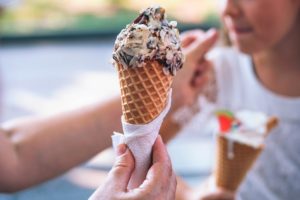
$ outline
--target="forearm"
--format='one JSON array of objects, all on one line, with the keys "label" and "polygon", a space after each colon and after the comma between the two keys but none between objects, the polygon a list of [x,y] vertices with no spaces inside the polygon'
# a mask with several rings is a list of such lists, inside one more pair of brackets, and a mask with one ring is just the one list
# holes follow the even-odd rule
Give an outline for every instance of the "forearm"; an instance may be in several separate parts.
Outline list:
[{"label": "forearm", "polygon": [[160,131],[160,133],[165,143],[169,142],[172,138],[174,138],[181,129],[184,128],[187,123],[189,123],[192,118],[200,111],[199,107],[197,103],[195,103],[192,105],[184,105],[178,106],[178,104],[176,104],[176,100],[174,97],[173,100],[171,108],[169,112],[165,118],[162,124]]},{"label": "forearm", "polygon": [[177,133],[181,130],[181,125],[180,125],[173,120],[172,113],[169,113],[164,120],[161,126],[160,130],[160,134],[164,142],[164,143],[168,143],[171,139],[175,137]]},{"label": "forearm", "polygon": [[[56,116],[46,118],[27,121],[13,124],[9,127],[5,128],[6,133],[9,135],[16,155],[18,164],[11,170],[15,175],[9,179],[14,178],[18,188],[24,188],[39,183],[62,173],[74,166],[87,160],[101,151],[110,146],[111,142],[111,135],[113,131],[118,131],[122,128],[120,124],[121,108],[120,98],[115,99],[102,105],[91,106],[80,110],[67,113]],[[4,183],[1,175],[0,186]]]}]

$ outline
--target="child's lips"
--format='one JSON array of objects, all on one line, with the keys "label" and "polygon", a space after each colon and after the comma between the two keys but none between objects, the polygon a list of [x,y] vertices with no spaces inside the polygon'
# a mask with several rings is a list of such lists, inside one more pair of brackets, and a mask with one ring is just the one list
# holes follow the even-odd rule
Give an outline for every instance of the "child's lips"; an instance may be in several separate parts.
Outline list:
[{"label": "child's lips", "polygon": [[250,27],[233,26],[230,28],[234,33],[239,34],[245,34],[253,32],[253,29]]}]

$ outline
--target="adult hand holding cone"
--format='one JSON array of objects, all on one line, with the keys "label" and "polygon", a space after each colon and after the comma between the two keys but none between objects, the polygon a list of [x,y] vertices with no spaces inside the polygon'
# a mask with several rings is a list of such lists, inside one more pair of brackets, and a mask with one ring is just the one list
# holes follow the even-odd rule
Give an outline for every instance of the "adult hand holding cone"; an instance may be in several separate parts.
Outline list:
[{"label": "adult hand holding cone", "polygon": [[121,94],[123,116],[122,120],[124,135],[124,141],[132,152],[135,158],[136,164],[129,187],[131,189],[139,186],[145,178],[146,172],[150,164],[150,158],[152,146],[158,134],[159,129],[163,119],[167,113],[170,106],[171,94],[171,86],[173,78],[177,71],[182,67],[183,61],[178,30],[176,28],[176,22],[168,22],[165,18],[165,10],[158,6],[148,8],[141,13],[134,22],[126,26],[118,36],[116,40],[113,54],[114,64],[118,71]]}]

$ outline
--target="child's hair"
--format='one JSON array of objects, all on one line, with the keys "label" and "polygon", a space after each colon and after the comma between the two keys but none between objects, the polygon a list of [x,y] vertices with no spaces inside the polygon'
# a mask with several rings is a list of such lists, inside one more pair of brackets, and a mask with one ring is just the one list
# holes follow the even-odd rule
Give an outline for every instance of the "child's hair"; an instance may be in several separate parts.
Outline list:
[{"label": "child's hair", "polygon": [[225,46],[232,46],[232,42],[230,40],[228,31],[223,23],[221,25],[220,37],[221,39],[221,44]]}]

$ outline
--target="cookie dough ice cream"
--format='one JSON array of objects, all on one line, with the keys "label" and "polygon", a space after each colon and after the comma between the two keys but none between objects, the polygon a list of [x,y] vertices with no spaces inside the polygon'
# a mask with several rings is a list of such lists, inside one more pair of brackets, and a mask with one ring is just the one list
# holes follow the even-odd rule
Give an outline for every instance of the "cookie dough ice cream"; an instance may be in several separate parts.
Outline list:
[{"label": "cookie dough ice cream", "polygon": [[120,63],[125,68],[145,67],[146,63],[153,61],[160,63],[163,70],[166,75],[170,74],[175,75],[178,70],[183,66],[183,56],[181,48],[178,29],[176,27],[178,22],[174,21],[168,22],[166,18],[165,10],[161,7],[155,6],[146,9],[130,24],[123,29],[117,37],[114,48],[113,57],[115,63]]}]

